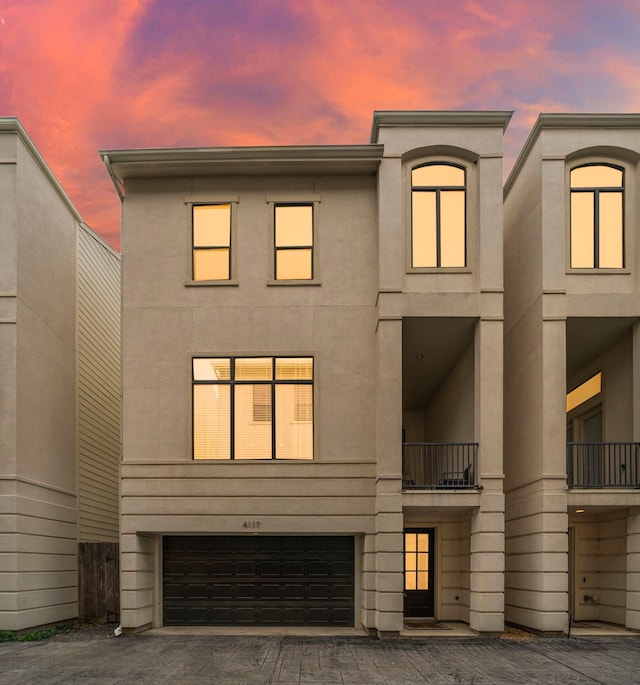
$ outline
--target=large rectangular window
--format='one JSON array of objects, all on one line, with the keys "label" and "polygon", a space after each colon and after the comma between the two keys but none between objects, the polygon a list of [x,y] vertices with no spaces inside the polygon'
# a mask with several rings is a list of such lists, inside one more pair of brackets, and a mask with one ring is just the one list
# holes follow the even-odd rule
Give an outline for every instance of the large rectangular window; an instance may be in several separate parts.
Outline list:
[{"label": "large rectangular window", "polygon": [[274,271],[276,280],[308,280],[313,279],[313,204],[275,204],[274,209],[274,256],[275,262]]},{"label": "large rectangular window", "polygon": [[193,281],[202,281],[229,280],[231,276],[231,203],[219,204],[195,205],[192,208],[193,240]]},{"label": "large rectangular window", "polygon": [[196,358],[192,359],[193,405],[193,445],[194,459],[313,459],[313,359],[309,357],[244,357],[240,358]]}]

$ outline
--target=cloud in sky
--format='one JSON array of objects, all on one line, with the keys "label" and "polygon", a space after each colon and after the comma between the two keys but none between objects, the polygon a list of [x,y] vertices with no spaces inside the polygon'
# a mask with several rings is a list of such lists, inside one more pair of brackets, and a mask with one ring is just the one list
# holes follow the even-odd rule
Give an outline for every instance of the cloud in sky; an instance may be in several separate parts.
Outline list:
[{"label": "cloud in sky", "polygon": [[635,86],[640,65],[637,32],[640,21],[640,4],[633,0],[604,3],[591,0],[384,0],[134,0],[78,2],[74,0],[6,0],[0,3],[0,115],[18,116],[85,220],[117,247],[119,243],[119,202],[96,151],[106,148],[367,142],[373,109],[516,109],[505,140],[508,168],[539,111],[640,111],[640,97]]}]

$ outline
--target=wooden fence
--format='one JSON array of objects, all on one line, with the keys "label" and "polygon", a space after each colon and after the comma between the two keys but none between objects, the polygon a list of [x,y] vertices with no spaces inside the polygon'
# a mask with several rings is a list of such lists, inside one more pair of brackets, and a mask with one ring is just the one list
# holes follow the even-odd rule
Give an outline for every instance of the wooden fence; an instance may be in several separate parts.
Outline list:
[{"label": "wooden fence", "polygon": [[84,623],[96,623],[119,622],[120,607],[119,598],[119,543],[102,543],[79,543],[79,622]]}]

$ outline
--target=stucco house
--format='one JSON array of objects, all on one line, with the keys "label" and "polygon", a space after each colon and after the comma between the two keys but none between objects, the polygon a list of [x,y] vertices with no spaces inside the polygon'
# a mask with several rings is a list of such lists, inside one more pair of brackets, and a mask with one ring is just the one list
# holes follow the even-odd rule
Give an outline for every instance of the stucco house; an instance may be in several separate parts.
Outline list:
[{"label": "stucco house", "polygon": [[101,153],[122,202],[123,450],[121,469],[121,622],[128,632],[163,625],[355,626],[380,635],[401,633],[411,618],[464,621],[481,633],[503,630],[504,512],[502,440],[503,259],[502,140],[509,112],[402,112],[375,112],[369,145],[116,150]]},{"label": "stucco house", "polygon": [[567,632],[568,620],[600,620],[640,630],[640,215],[639,206],[640,116],[636,114],[544,114],[539,117],[507,181],[505,188],[505,419],[506,566],[505,619],[546,633]]},{"label": "stucco house", "polygon": [[118,481],[120,405],[119,358],[119,255],[83,223],[82,219],[17,119],[0,117],[0,630],[20,630],[77,617],[79,613],[79,584],[83,584],[83,567],[78,563],[80,548],[86,544],[118,542]]}]

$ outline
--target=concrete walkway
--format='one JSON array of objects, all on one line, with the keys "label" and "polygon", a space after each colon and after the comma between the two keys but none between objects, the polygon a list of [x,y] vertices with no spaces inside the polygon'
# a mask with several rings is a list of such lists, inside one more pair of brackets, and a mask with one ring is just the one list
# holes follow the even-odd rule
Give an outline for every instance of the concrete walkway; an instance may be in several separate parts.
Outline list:
[{"label": "concrete walkway", "polygon": [[357,637],[151,635],[147,634],[81,642],[0,643],[0,684],[5,685],[286,685],[335,685],[360,684],[414,685],[419,682],[434,685],[464,684],[485,685],[514,685],[522,683],[577,685],[595,684],[628,685],[640,682],[640,639],[636,637],[617,637],[568,639],[564,638],[515,641],[500,639],[395,639],[385,640]]}]

